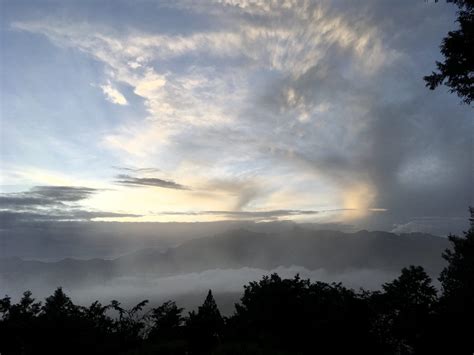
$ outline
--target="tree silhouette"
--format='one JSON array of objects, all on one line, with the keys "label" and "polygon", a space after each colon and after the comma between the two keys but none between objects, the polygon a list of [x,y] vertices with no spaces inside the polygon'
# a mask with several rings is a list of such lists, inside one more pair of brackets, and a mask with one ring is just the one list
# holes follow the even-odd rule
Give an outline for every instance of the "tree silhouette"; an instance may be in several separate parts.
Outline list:
[{"label": "tree silhouette", "polygon": [[186,321],[186,325],[188,329],[189,339],[191,350],[195,353],[207,353],[218,344],[221,336],[224,324],[224,320],[221,315],[210,289],[203,304],[198,308],[198,312],[193,311],[189,313],[189,317]]},{"label": "tree silhouette", "polygon": [[433,90],[440,85],[444,84],[450,88],[450,92],[455,93],[461,98],[463,103],[470,104],[474,99],[474,0],[447,0],[458,6],[457,21],[459,25],[458,30],[448,32],[447,36],[444,38],[440,47],[444,58],[444,62],[436,61],[437,71],[433,71],[432,74],[424,77],[427,87]]},{"label": "tree silhouette", "polygon": [[378,309],[374,329],[379,336],[379,340],[390,351],[399,354],[426,354],[431,347],[430,340],[431,335],[429,325],[433,318],[434,306],[437,301],[437,295],[431,279],[421,266],[411,266],[402,269],[401,274],[397,279],[382,286],[384,293],[375,295],[373,300]]},{"label": "tree silhouette", "polygon": [[472,354],[474,351],[474,340],[472,336],[472,321],[474,318],[474,208],[470,207],[470,227],[468,231],[464,233],[464,237],[450,235],[449,239],[452,245],[452,249],[447,249],[443,254],[443,258],[449,263],[442,271],[439,279],[442,285],[441,310],[442,322],[446,327],[447,341],[448,343],[457,345],[456,351],[460,354]]},{"label": "tree silhouette", "polygon": [[144,317],[141,313],[148,302],[148,300],[143,300],[133,307],[129,309],[123,308],[119,302],[113,299],[110,306],[112,309],[118,312],[119,316],[114,322],[114,329],[117,335],[117,339],[120,344],[120,348],[124,349],[136,347],[140,342],[141,338],[141,334],[145,328]]},{"label": "tree silhouette", "polygon": [[149,317],[153,323],[148,335],[148,339],[169,339],[177,337],[184,321],[184,317],[182,316],[183,308],[177,308],[175,301],[167,301],[160,306],[151,310],[151,313]]},{"label": "tree silhouette", "polygon": [[104,306],[96,300],[88,307],[81,307],[82,313],[84,318],[90,322],[93,326],[102,332],[108,332],[112,330],[113,326],[113,321],[106,313],[111,307],[111,305]]},{"label": "tree silhouette", "polygon": [[54,292],[54,294],[46,298],[44,306],[42,307],[42,311],[45,316],[49,318],[62,318],[77,315],[79,309],[64,292],[60,286]]},{"label": "tree silhouette", "polygon": [[393,306],[399,309],[406,307],[417,306],[423,307],[428,309],[433,305],[436,300],[436,289],[432,284],[432,280],[421,266],[413,266],[413,265],[406,268],[402,268],[400,277],[389,283],[385,283],[382,287]]},{"label": "tree silhouette", "polygon": [[470,206],[470,227],[463,237],[452,235],[448,236],[449,240],[452,244],[453,250],[447,249],[443,254],[443,258],[448,262],[448,266],[441,271],[440,279],[443,291],[443,297],[448,298],[456,298],[460,301],[465,300],[474,302],[474,214],[474,208]]},{"label": "tree silhouette", "polygon": [[37,317],[41,310],[41,302],[35,302],[30,291],[25,291],[22,297],[18,304],[12,304],[10,297],[7,296],[0,300],[0,312],[2,315],[3,322],[0,323],[0,344],[4,345],[0,351],[3,353],[15,353],[18,348],[27,353],[33,350],[31,345],[35,343],[36,339]]},{"label": "tree silhouette", "polygon": [[369,330],[369,319],[366,304],[366,299],[359,297],[352,291],[339,284],[329,284],[321,282],[312,283],[308,280],[302,279],[297,275],[292,279],[282,279],[276,274],[264,277],[258,282],[252,282],[246,286],[240,304],[236,304],[236,315],[228,321],[235,327],[237,332],[236,339],[242,339],[251,344],[262,353],[291,353],[312,354],[318,351],[322,353],[330,353],[361,352],[367,354],[374,353],[371,344]]}]

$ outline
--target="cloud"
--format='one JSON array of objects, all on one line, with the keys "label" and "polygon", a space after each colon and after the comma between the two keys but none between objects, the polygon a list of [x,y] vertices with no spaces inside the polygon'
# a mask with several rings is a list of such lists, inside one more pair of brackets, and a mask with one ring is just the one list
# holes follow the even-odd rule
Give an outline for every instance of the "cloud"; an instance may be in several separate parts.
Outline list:
[{"label": "cloud", "polygon": [[141,173],[145,174],[150,173],[154,173],[161,172],[161,170],[157,168],[146,168],[148,167],[142,168],[134,168],[126,167],[112,166],[112,168],[119,170],[121,170],[133,173]]},{"label": "cloud", "polygon": [[[245,219],[268,220],[275,220],[284,217],[305,216],[309,216],[327,212],[339,212],[342,210],[338,209],[339,210],[320,210],[316,211],[312,210],[283,210],[261,211],[206,211],[184,212],[174,212],[172,211],[159,213],[165,215],[177,215],[200,216],[210,215],[223,216],[228,218]],[[341,211],[351,210],[349,209],[345,209]]]},{"label": "cloud", "polygon": [[[97,300],[106,303],[120,295],[120,301],[126,304],[136,304],[136,300],[148,299],[152,300],[154,306],[170,299],[176,300],[180,306],[195,308],[201,304],[208,290],[212,289],[222,313],[232,314],[234,310],[234,304],[240,300],[244,285],[276,272],[283,278],[293,278],[297,274],[304,279],[309,279],[313,282],[319,281],[326,282],[341,282],[344,286],[356,289],[361,287],[371,290],[380,289],[382,284],[395,278],[399,275],[393,272],[371,269],[353,269],[338,273],[330,272],[324,269],[310,270],[293,264],[292,266],[280,266],[271,270],[248,267],[237,269],[215,269],[198,272],[166,277],[121,277],[108,280],[99,284],[89,283],[84,286],[65,287],[65,292],[73,295],[74,301],[80,304],[88,304]],[[20,289],[7,284],[3,290],[13,298],[20,298],[25,288],[31,289],[36,298],[48,297],[55,285],[50,285],[44,280],[31,280]],[[232,298],[231,302],[226,302],[226,309],[220,306],[225,296],[229,297],[229,293]],[[183,295],[188,297],[183,299]]]},{"label": "cloud", "polygon": [[391,232],[399,234],[410,233],[427,233],[435,235],[446,236],[450,234],[458,234],[462,225],[466,225],[467,216],[463,217],[450,217],[435,216],[431,217],[421,217],[415,218],[405,223],[395,224]]},{"label": "cloud", "polygon": [[96,193],[100,191],[99,189],[84,187],[58,186],[36,186],[31,189],[29,193],[31,194],[40,196],[54,200],[65,201],[73,202],[85,199]]},{"label": "cloud", "polygon": [[40,206],[57,205],[61,204],[61,201],[56,201],[51,199],[32,196],[27,196],[19,194],[6,194],[1,196],[0,197],[0,208],[4,209],[21,208],[35,206]]},{"label": "cloud", "polygon": [[[211,289],[215,292],[242,292],[244,285],[250,282],[261,279],[264,275],[268,275],[272,273],[277,273],[283,278],[292,278],[299,273],[301,278],[307,278],[313,281],[334,282],[341,282],[346,286],[355,288],[362,287],[373,289],[379,289],[382,283],[389,281],[397,276],[395,273],[378,270],[368,269],[354,269],[339,273],[330,272],[324,269],[310,270],[300,266],[293,265],[289,267],[281,266],[271,270],[266,270],[255,268],[247,267],[239,269],[217,269],[207,270],[203,272],[189,273],[176,276],[146,279],[133,277],[129,277],[117,278],[108,282],[106,288],[115,286],[119,289],[128,290],[127,296],[131,296],[134,290],[153,292],[152,290],[158,290],[164,296],[169,297],[175,295],[187,294],[199,291],[206,291]],[[119,294],[124,294],[117,290]],[[101,290],[93,290],[97,292]]]},{"label": "cloud", "polygon": [[0,194],[0,218],[2,226],[25,222],[79,220],[90,220],[99,218],[140,217],[136,214],[101,211],[86,210],[77,203],[84,200],[103,190],[93,188],[83,187],[61,186],[36,186],[27,191],[16,193],[6,193]]},{"label": "cloud", "polygon": [[122,105],[128,105],[128,103],[126,99],[122,93],[121,93],[115,88],[110,84],[106,84],[108,85],[101,85],[100,87],[105,95],[107,99],[107,100],[115,104]]},{"label": "cloud", "polygon": [[25,211],[4,210],[0,210],[0,222],[4,228],[19,225],[23,225],[35,222],[51,222],[74,221],[90,221],[96,219],[109,218],[140,217],[140,215],[135,214],[108,212],[104,211],[90,211],[78,209],[57,209],[53,210],[49,210]]},{"label": "cloud", "polygon": [[55,206],[57,207],[64,206],[64,203],[75,202],[86,199],[99,190],[93,188],[62,186],[36,186],[26,192],[16,193],[8,193],[0,194],[0,208],[5,209],[34,207],[51,206]]},{"label": "cloud", "polygon": [[118,184],[129,186],[139,187],[143,187],[147,186],[181,190],[188,190],[189,188],[173,181],[165,180],[157,178],[145,177],[147,178],[139,178],[124,174],[120,174],[115,181]]},{"label": "cloud", "polygon": [[198,193],[206,193],[211,194],[222,193],[228,196],[235,198],[236,200],[232,209],[238,211],[251,204],[256,199],[264,194],[265,190],[263,182],[256,178],[249,177],[244,179],[234,178],[227,178],[219,177],[221,178],[211,179],[207,178],[205,182],[200,185]]},{"label": "cloud", "polygon": [[[160,5],[172,8],[177,17],[199,21],[184,21],[181,28],[147,27],[139,16],[127,23],[85,21],[79,16],[67,20],[53,14],[46,19],[15,21],[13,29],[43,35],[60,48],[72,48],[104,66],[104,80],[113,88],[127,85],[140,100],[139,110],[147,110],[142,118],[132,117],[103,134],[101,149],[106,148],[125,166],[158,166],[183,179],[183,184],[150,176],[155,172],[124,170],[128,173],[119,179],[129,186],[155,186],[168,187],[169,199],[159,201],[169,205],[179,199],[182,211],[189,207],[188,201],[170,193],[189,185],[193,187],[191,194],[212,196],[215,202],[202,210],[215,211],[294,211],[351,208],[334,215],[336,219],[368,228],[392,229],[394,225],[405,225],[421,214],[459,218],[474,201],[472,190],[472,112],[446,93],[426,91],[422,78],[439,54],[439,40],[452,26],[455,13],[442,4],[370,2],[362,4],[325,1],[289,1],[281,2],[231,0],[227,1],[173,2]],[[143,4],[142,15],[149,11],[148,4]],[[372,213],[377,209],[386,209],[386,213]],[[216,181],[236,182],[227,185]]]}]

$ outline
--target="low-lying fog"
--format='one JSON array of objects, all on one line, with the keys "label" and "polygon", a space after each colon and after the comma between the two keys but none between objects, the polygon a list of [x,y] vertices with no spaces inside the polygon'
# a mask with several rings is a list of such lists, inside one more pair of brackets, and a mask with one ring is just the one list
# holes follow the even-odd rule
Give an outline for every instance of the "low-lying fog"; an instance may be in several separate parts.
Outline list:
[{"label": "low-lying fog", "polygon": [[[101,284],[89,285],[78,287],[67,287],[63,288],[76,304],[87,305],[98,299],[102,304],[116,299],[127,306],[145,299],[149,300],[151,306],[156,306],[169,299],[174,300],[181,306],[190,310],[200,305],[204,299],[208,290],[211,289],[215,295],[216,301],[225,315],[232,312],[234,303],[238,301],[243,291],[243,285],[275,272],[283,278],[291,278],[298,274],[303,278],[314,281],[335,282],[340,282],[349,287],[354,288],[379,289],[382,283],[390,281],[396,277],[398,273],[366,269],[360,270],[352,270],[341,273],[332,273],[323,269],[311,270],[298,266],[280,267],[270,270],[246,267],[238,269],[216,269],[173,276],[152,278],[148,277],[120,277],[109,280]],[[43,299],[51,294],[54,290],[39,283],[27,285],[37,299]],[[3,293],[6,293],[16,301],[24,290],[2,288]]]},{"label": "low-lying fog", "polygon": [[31,290],[37,299],[41,300],[53,293],[56,287],[61,286],[77,304],[87,305],[96,300],[107,303],[114,299],[127,305],[147,299],[152,307],[170,299],[189,310],[201,304],[208,290],[212,290],[223,313],[229,314],[242,294],[244,285],[275,272],[285,278],[292,278],[297,274],[312,281],[339,282],[350,288],[379,289],[384,282],[391,281],[399,275],[401,268],[411,265],[422,265],[435,281],[445,264],[440,254],[450,245],[446,238],[418,233],[397,234],[386,232],[359,231],[350,233],[318,228],[318,225],[275,222],[262,224],[244,223],[163,224],[132,224],[72,223],[39,224],[28,226],[11,226],[3,230],[3,250],[0,256],[0,295],[8,294],[16,301],[25,290]]}]

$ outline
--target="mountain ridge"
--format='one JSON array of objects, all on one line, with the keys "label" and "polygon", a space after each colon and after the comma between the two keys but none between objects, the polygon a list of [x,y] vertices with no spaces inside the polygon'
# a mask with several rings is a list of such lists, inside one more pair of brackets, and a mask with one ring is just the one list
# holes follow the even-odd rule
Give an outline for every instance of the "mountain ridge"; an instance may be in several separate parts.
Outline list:
[{"label": "mountain ridge", "polygon": [[41,282],[58,285],[75,285],[88,282],[103,283],[115,277],[130,276],[156,277],[169,276],[215,269],[234,269],[249,267],[270,270],[280,266],[290,266],[297,265],[311,270],[322,269],[332,272],[340,272],[353,269],[373,269],[391,271],[397,271],[410,264],[423,265],[431,275],[437,275],[445,264],[440,254],[449,246],[447,239],[422,233],[397,235],[393,233],[380,231],[361,231],[349,233],[328,230],[314,231],[297,227],[291,230],[278,233],[253,232],[242,228],[234,229],[218,235],[188,240],[177,246],[165,250],[148,248],[133,252],[111,260],[96,258],[86,260],[67,258],[53,262],[26,260],[18,258],[0,259],[0,278],[5,284],[27,285],[32,282]]}]

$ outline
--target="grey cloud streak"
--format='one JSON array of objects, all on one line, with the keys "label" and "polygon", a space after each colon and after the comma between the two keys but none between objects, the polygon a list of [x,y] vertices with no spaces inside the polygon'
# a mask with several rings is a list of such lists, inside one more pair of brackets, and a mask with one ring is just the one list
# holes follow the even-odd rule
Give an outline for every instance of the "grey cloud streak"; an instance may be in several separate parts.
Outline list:
[{"label": "grey cloud streak", "polygon": [[136,173],[153,173],[160,172],[161,170],[157,168],[148,167],[140,168],[121,167],[119,166],[113,166],[111,167],[117,170],[122,170],[127,172]]},{"label": "grey cloud streak", "polygon": [[58,211],[58,210],[39,212],[21,212],[0,210],[0,224],[4,227],[8,227],[20,224],[34,222],[49,222],[72,221],[89,221],[96,218],[109,218],[132,217],[140,217],[140,215],[135,214],[119,213],[100,211],[89,211],[77,209],[78,210],[64,210]]},{"label": "grey cloud streak", "polygon": [[98,189],[83,187],[59,186],[35,186],[26,192],[14,193],[5,193],[0,195],[0,208],[22,208],[35,207],[50,206],[54,205],[58,206],[62,206],[66,203],[71,202],[76,202],[87,198],[99,191]]},{"label": "grey cloud streak", "polygon": [[157,178],[147,177],[143,178],[135,177],[125,174],[121,174],[116,177],[115,183],[126,186],[143,187],[149,186],[152,187],[156,187],[172,189],[183,190],[189,190],[189,188],[185,186],[169,180],[165,180]]},{"label": "grey cloud streak", "polygon": [[93,194],[100,190],[93,188],[81,187],[59,186],[37,186],[31,189],[31,193],[55,200],[68,201],[77,201],[88,198]]},{"label": "grey cloud streak", "polygon": [[14,224],[26,222],[56,221],[71,220],[90,220],[95,218],[128,217],[138,217],[139,215],[133,214],[102,211],[87,210],[82,208],[78,203],[103,190],[85,187],[61,186],[36,186],[27,191],[15,193],[5,193],[0,195],[0,221],[2,226],[8,226]]},{"label": "grey cloud streak", "polygon": [[336,209],[332,210],[283,210],[261,211],[207,211],[185,212],[163,212],[158,214],[163,215],[188,215],[193,216],[212,215],[216,215],[229,217],[233,218],[264,219],[276,219],[280,217],[302,216],[309,215],[315,215],[320,213],[331,212],[337,212],[341,211],[352,210],[353,209]]}]

